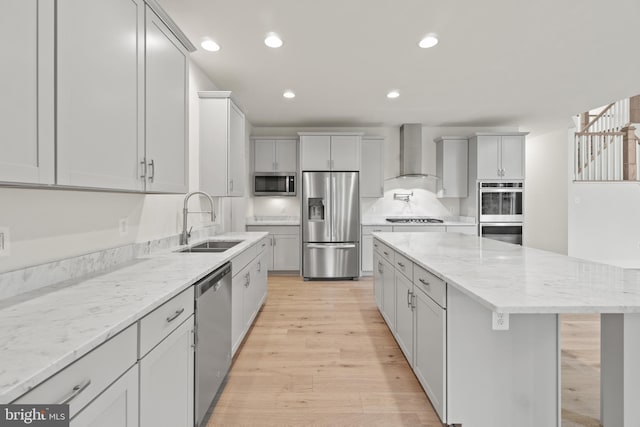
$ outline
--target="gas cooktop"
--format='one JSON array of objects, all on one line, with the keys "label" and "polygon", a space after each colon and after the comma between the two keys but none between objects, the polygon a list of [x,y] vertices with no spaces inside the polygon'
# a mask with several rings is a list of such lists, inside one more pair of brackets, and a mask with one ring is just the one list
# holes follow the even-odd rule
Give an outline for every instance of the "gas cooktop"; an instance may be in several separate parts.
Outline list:
[{"label": "gas cooktop", "polygon": [[441,223],[445,222],[442,219],[429,217],[395,217],[391,218],[386,218],[386,222],[397,223]]}]

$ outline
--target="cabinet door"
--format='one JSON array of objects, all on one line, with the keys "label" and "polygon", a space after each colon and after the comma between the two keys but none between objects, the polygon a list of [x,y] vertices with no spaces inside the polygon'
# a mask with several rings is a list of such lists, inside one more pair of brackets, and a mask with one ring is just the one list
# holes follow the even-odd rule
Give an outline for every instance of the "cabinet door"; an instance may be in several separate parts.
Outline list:
[{"label": "cabinet door", "polygon": [[324,171],[331,170],[331,137],[326,135],[306,135],[301,137],[300,141],[301,159],[301,171]]},{"label": "cabinet door", "polygon": [[384,176],[384,164],[383,151],[384,145],[382,139],[363,139],[361,146],[362,161],[360,171],[360,197],[374,197],[379,198],[384,196],[383,184]]},{"label": "cabinet door", "polygon": [[254,172],[271,172],[275,171],[275,152],[276,140],[254,140]]},{"label": "cabinet door", "polygon": [[241,110],[230,100],[229,117],[229,130],[228,163],[228,179],[229,183],[228,192],[228,196],[237,196],[239,197],[244,195],[245,165],[245,117]]},{"label": "cabinet door", "polygon": [[444,197],[463,198],[468,196],[468,141],[465,139],[451,139],[441,141],[437,143],[437,176],[441,178],[438,183],[439,190],[438,197]]},{"label": "cabinet door", "polygon": [[331,160],[332,170],[337,171],[360,171],[360,146],[361,136],[331,136]]},{"label": "cabinet door", "polygon": [[266,250],[260,254],[256,267],[255,293],[255,312],[257,313],[262,305],[263,302],[266,297],[268,284],[268,262],[267,258],[268,254]]},{"label": "cabinet door", "polygon": [[373,236],[369,235],[362,235],[361,256],[361,270],[364,272],[369,272],[373,271],[374,266],[373,261]]},{"label": "cabinet door", "polygon": [[229,134],[228,129],[229,99],[201,97],[199,101],[199,134],[200,139],[199,156],[200,189],[212,196],[227,196],[227,170],[228,164],[227,157]]},{"label": "cabinet door", "polygon": [[172,426],[187,426],[193,424],[194,416],[194,354],[193,343],[194,317],[191,316],[139,362],[140,366],[140,425],[151,427],[163,425]]},{"label": "cabinet door", "polygon": [[6,61],[0,68],[0,157],[0,181],[10,182],[54,184],[54,96],[53,63],[54,41],[54,14],[53,3],[35,0],[6,0],[0,3],[0,49]]},{"label": "cabinet door", "polygon": [[268,271],[273,271],[274,269],[274,249],[275,241],[274,243],[275,236],[272,234],[270,234],[268,243],[269,243],[268,247],[265,250],[265,262],[267,263],[267,267]]},{"label": "cabinet door", "polygon": [[383,306],[383,269],[381,256],[377,252],[373,252],[373,266],[374,296],[376,304],[379,310],[382,310]]},{"label": "cabinet door", "polygon": [[300,269],[300,257],[301,249],[299,237],[298,235],[274,235],[273,257],[274,261],[274,270],[281,271],[296,271]]},{"label": "cabinet door", "polygon": [[487,136],[477,136],[477,173],[478,179],[502,179],[499,173],[500,165],[499,160],[500,154],[499,150],[500,146],[500,137],[491,135]]},{"label": "cabinet door", "polygon": [[146,133],[147,191],[178,192],[188,192],[188,164],[187,117],[187,80],[188,64],[186,52],[180,43],[165,25],[148,6],[146,12]]},{"label": "cabinet door", "polygon": [[396,317],[395,312],[395,299],[396,295],[395,288],[394,266],[384,259],[381,260],[382,266],[383,300],[383,308],[382,312],[389,327],[393,333],[395,330],[395,321]]},{"label": "cabinet door", "polygon": [[70,427],[135,427],[139,425],[138,420],[138,398],[139,392],[138,379],[138,365],[136,364],[87,406],[70,421]]},{"label": "cabinet door", "polygon": [[419,288],[415,287],[416,302],[415,317],[415,354],[414,371],[442,421],[446,421],[446,311],[438,305]]},{"label": "cabinet door", "polygon": [[297,140],[276,140],[276,150],[275,148],[276,156],[276,171],[281,172],[297,172]]},{"label": "cabinet door", "polygon": [[64,185],[131,190],[142,190],[143,186],[138,162],[144,143],[138,122],[142,116],[143,64],[144,46],[136,41],[142,39],[144,10],[142,0],[58,0],[57,8],[57,182]]},{"label": "cabinet door", "polygon": [[524,144],[525,138],[522,136],[501,136],[501,160],[503,172],[502,179],[524,179],[525,175],[524,156],[525,151]]},{"label": "cabinet door", "polygon": [[236,352],[244,336],[245,329],[244,314],[244,307],[245,289],[247,285],[250,263],[237,274],[233,276],[232,281],[232,333],[233,355]]},{"label": "cabinet door", "polygon": [[396,339],[410,365],[413,366],[413,310],[412,305],[413,287],[413,283],[399,272],[395,272],[395,278],[396,324],[395,333]]}]

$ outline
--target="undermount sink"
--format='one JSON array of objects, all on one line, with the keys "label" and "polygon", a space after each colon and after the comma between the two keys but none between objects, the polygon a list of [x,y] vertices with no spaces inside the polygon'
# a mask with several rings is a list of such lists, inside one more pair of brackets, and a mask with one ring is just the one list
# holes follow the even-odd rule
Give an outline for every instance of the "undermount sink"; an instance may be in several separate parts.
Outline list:
[{"label": "undermount sink", "polygon": [[216,240],[212,241],[206,241],[201,243],[178,251],[178,252],[197,253],[218,253],[223,252],[233,247],[242,242],[243,241],[223,241]]}]

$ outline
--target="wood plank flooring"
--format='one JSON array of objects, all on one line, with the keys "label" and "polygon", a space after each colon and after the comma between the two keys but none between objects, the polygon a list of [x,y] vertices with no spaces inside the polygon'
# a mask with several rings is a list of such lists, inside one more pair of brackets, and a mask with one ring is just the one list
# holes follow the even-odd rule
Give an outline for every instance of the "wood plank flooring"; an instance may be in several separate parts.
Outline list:
[{"label": "wood plank flooring", "polygon": [[[254,326],[237,355],[229,375],[227,383],[207,426],[426,426],[441,427],[441,423],[375,305],[371,279],[348,281],[304,282],[298,277],[270,276],[268,298]],[[581,423],[582,412],[572,410],[567,413],[576,427],[593,425]],[[576,408],[587,406],[591,396],[582,396],[576,400]],[[570,354],[574,362],[582,357],[579,352]],[[576,342],[580,341],[579,333],[573,333]],[[592,412],[584,412],[589,420]]]}]

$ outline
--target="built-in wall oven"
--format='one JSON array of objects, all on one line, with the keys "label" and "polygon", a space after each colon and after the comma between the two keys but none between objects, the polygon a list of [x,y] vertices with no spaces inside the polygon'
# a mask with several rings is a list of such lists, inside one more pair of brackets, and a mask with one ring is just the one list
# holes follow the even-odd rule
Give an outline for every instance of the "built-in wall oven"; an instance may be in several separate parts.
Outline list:
[{"label": "built-in wall oven", "polygon": [[524,216],[523,209],[524,187],[522,182],[479,182],[479,193],[478,199],[479,211],[479,232],[480,236],[496,240],[522,245],[523,225]]}]

